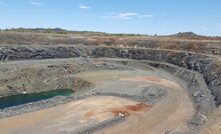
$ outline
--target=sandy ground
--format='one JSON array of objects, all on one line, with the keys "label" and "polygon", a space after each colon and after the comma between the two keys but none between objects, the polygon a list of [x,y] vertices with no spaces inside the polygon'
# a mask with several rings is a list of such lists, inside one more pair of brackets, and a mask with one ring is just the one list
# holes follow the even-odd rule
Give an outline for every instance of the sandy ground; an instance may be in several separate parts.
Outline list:
[{"label": "sandy ground", "polygon": [[114,124],[94,133],[107,134],[109,133],[114,134],[119,133],[124,134],[158,134],[163,133],[168,130],[178,131],[182,131],[184,132],[188,130],[186,123],[194,113],[192,102],[186,93],[177,82],[168,77],[168,79],[164,76],[155,72],[145,72],[138,70],[136,71],[108,71],[88,72],[80,74],[78,76],[95,84],[97,89],[98,88],[104,89],[106,87],[120,90],[123,88],[136,90],[141,85],[157,85],[166,87],[168,94],[164,100],[153,106],[130,100],[117,97],[95,97],[68,103],[66,104],[51,108],[30,113],[12,117],[0,120],[0,133],[3,134],[55,134],[62,134],[66,132],[71,132],[112,118],[122,113],[127,116],[125,121],[119,124]]},{"label": "sandy ground", "polygon": [[162,134],[168,130],[177,131],[181,131],[185,132],[187,130],[186,121],[188,121],[193,113],[193,108],[191,102],[188,97],[184,95],[185,93],[184,94],[181,90],[179,91],[169,91],[168,97],[164,100],[155,106],[149,111],[148,112],[143,114],[140,118],[137,118],[129,117],[127,121],[119,125],[113,126],[103,130],[97,133],[102,134],[117,134],[115,133],[127,134],[128,132],[131,134],[147,134],[145,133],[152,134]]},{"label": "sandy ground", "polygon": [[220,107],[215,111],[213,111],[215,112],[211,114],[207,119],[207,123],[203,126],[201,131],[200,134],[221,134],[221,107]]},{"label": "sandy ground", "polygon": [[[118,116],[117,112],[119,111],[126,112],[131,115],[142,112],[147,111],[150,107],[145,105],[138,102],[133,101],[116,97],[93,97],[73,102],[72,102],[52,108],[34,112],[17,116],[4,119],[0,120],[0,133],[3,134],[34,134],[51,134],[68,132],[72,132],[73,130],[80,129],[81,127],[90,125],[94,123],[101,122],[113,118],[114,116]],[[139,109],[138,105],[143,106]]]},{"label": "sandy ground", "polygon": [[119,133],[124,134],[122,133],[129,134],[127,133],[134,134],[158,134],[163,133],[169,130],[176,131],[182,131],[184,132],[188,130],[186,123],[191,117],[194,113],[194,109],[192,103],[190,99],[186,93],[175,81],[169,80],[165,78],[160,78],[159,74],[155,73],[155,74],[150,73],[150,74],[144,72],[134,71],[129,72],[125,71],[121,71],[121,75],[118,71],[106,73],[102,72],[92,72],[89,74],[85,73],[81,75],[83,79],[84,78],[90,81],[90,82],[99,83],[99,85],[102,85],[102,82],[106,82],[103,80],[106,79],[113,82],[115,78],[121,81],[128,81],[130,83],[136,82],[140,82],[148,84],[154,84],[162,86],[167,87],[168,96],[162,101],[147,112],[139,116],[131,116],[127,118],[127,120],[119,125],[115,125],[97,132],[97,133],[102,134],[114,134]]}]

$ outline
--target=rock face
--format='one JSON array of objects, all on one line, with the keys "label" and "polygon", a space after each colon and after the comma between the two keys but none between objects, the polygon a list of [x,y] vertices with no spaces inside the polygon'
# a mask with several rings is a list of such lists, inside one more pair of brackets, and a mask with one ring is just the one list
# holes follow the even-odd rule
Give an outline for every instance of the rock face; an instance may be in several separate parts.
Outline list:
[{"label": "rock face", "polygon": [[[125,49],[129,52],[127,53],[120,53],[124,50],[117,48],[113,48],[109,51],[108,52],[108,48],[97,48],[97,50],[92,53],[93,58],[94,57],[108,57],[112,58],[114,57],[135,59],[138,60],[146,60],[155,61],[163,63],[169,63],[177,66],[180,67],[195,71],[201,74],[202,74],[203,77],[208,87],[211,91],[215,98],[216,104],[219,105],[221,104],[221,89],[220,91],[221,83],[221,70],[219,65],[219,61],[213,57],[192,53],[183,52],[175,51],[162,50],[146,49]],[[107,55],[105,54],[109,52]],[[111,53],[112,55],[108,54]]]},{"label": "rock face", "polygon": [[[188,52],[172,51],[167,50],[145,49],[120,48],[98,47],[88,47],[66,46],[22,46],[24,47],[18,46],[3,46],[0,50],[0,61],[13,60],[37,59],[46,59],[63,58],[84,57],[101,58],[105,57],[110,58],[121,58],[141,60],[146,60],[158,62],[163,63],[169,63],[176,66],[197,72],[202,75],[206,85],[203,85],[197,81],[193,79],[188,80],[189,75],[187,73],[183,73],[180,77],[182,76],[184,80],[190,81],[191,84],[188,86],[194,85],[198,86],[198,90],[207,85],[207,86],[210,90],[212,94],[217,105],[221,105],[221,66],[219,65],[220,61],[215,58],[211,56],[193,53]],[[194,96],[198,96],[197,92]],[[203,97],[203,94],[199,95]],[[174,69],[172,68],[166,68],[169,69]],[[194,77],[199,77],[197,76],[191,76]]]},{"label": "rock face", "polygon": [[[73,72],[83,71],[85,67],[92,67],[90,70],[102,68],[113,69],[118,69],[122,68],[106,64],[93,66],[93,63],[88,62],[86,57],[93,58],[112,58],[133,59],[146,66],[147,68],[151,66],[155,68],[162,69],[172,74],[186,83],[186,87],[188,87],[186,90],[190,97],[194,105],[196,112],[193,118],[189,121],[190,127],[196,127],[204,123],[203,115],[207,115],[212,112],[216,105],[220,107],[221,103],[221,67],[219,64],[221,61],[211,56],[187,52],[167,50],[145,49],[124,48],[104,47],[91,47],[87,46],[83,47],[73,46],[23,46],[25,47],[17,46],[9,46],[3,47],[0,51],[0,61],[13,60],[43,59],[70,58],[83,57],[85,60],[85,62],[74,65],[75,66],[66,64],[60,67],[55,67],[62,70],[56,72],[60,72],[64,71],[64,73]],[[64,85],[61,87],[68,87],[64,84],[68,81],[61,77],[57,76],[56,77],[60,78],[58,85]],[[52,71],[51,77],[54,73],[54,66],[53,66],[48,66],[48,70]],[[44,84],[45,83],[50,83],[50,81],[40,81]],[[49,88],[46,85],[44,89]],[[43,73],[42,70],[38,70],[38,71]],[[78,81],[72,81],[71,83]],[[27,78],[31,78],[30,76]]]},{"label": "rock face", "polygon": [[[76,76],[81,72],[89,71],[90,75],[93,71],[106,70],[135,70],[135,68],[139,70],[152,70],[150,71],[162,70],[167,74],[171,74],[179,84],[188,94],[187,98],[192,100],[191,107],[193,103],[195,111],[191,116],[191,119],[186,122],[191,130],[194,130],[205,123],[208,115],[216,109],[216,105],[221,106],[221,61],[215,56],[172,50],[150,49],[143,49],[118,47],[82,46],[46,46],[2,46],[0,49],[0,62],[24,60],[20,62],[16,62],[4,63],[0,68],[0,81],[0,97],[23,93],[22,92],[28,93],[54,89],[72,88],[76,94],[71,98],[63,98],[59,97],[48,100],[6,109],[0,111],[1,115],[0,118],[6,117],[36,110],[62,104],[69,101],[82,99],[93,96],[114,96],[133,99],[133,100],[154,105],[167,95],[165,90],[163,90],[158,87],[143,87],[139,84],[140,88],[135,91],[133,87],[131,91],[126,87],[124,90],[121,86],[121,91],[117,90],[120,88],[115,89],[106,83],[104,87],[106,90],[102,89],[102,85],[100,88],[94,88],[93,81],[89,82]],[[78,131],[83,133],[88,132],[92,132],[103,125],[103,124],[97,124],[97,126],[87,128]],[[105,124],[110,124],[119,120],[114,118],[115,119],[107,121]],[[38,60],[36,59],[56,59],[54,60]],[[14,64],[19,64],[20,69],[18,67]],[[94,76],[89,78],[90,80],[94,78]]]}]

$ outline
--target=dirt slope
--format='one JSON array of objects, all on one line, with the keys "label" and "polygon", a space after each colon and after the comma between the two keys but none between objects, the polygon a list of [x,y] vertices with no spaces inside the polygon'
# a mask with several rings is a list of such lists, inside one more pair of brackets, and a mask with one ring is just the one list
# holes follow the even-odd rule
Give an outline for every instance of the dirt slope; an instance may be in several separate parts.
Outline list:
[{"label": "dirt slope", "polygon": [[[48,109],[12,117],[0,120],[0,133],[9,134],[15,134],[36,133],[47,134],[54,133],[52,134],[68,133],[90,127],[97,123],[113,118],[121,113],[128,115],[122,123],[118,124],[114,124],[109,127],[105,127],[99,131],[95,131],[95,133],[118,133],[143,134],[143,133],[156,134],[163,133],[169,130],[186,132],[188,129],[186,123],[194,113],[193,106],[188,96],[180,86],[180,85],[170,79],[161,78],[156,74],[152,74],[137,70],[137,71],[106,71],[91,72],[80,74],[78,76],[95,84],[97,88],[103,89],[107,83],[112,83],[112,89],[124,90],[123,84],[128,90],[138,90],[141,85],[158,85],[166,88],[168,94],[164,100],[154,106],[142,105],[138,102],[126,99],[115,97],[95,97],[69,103],[63,105]],[[139,111],[133,110],[128,111],[128,107],[133,109],[136,106],[141,106],[144,108]],[[125,113],[125,105],[127,110]],[[18,124],[16,125],[10,125],[12,124]]]}]

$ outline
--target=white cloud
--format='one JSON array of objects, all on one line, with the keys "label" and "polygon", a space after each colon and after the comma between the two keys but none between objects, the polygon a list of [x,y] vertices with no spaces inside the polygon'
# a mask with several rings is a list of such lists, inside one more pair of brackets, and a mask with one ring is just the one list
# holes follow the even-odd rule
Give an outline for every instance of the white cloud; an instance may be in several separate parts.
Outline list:
[{"label": "white cloud", "polygon": [[117,18],[127,19],[131,19],[132,17],[137,16],[137,13],[121,13],[117,15]]},{"label": "white cloud", "polygon": [[142,18],[150,18],[154,16],[149,14],[143,14],[145,15],[140,15],[137,17]]},{"label": "white cloud", "polygon": [[35,1],[30,1],[29,3],[32,5],[38,6],[43,5],[43,3]]},{"label": "white cloud", "polygon": [[126,13],[110,14],[104,16],[100,16],[103,18],[112,19],[125,19],[140,18],[149,18],[154,16],[152,15],[146,14],[142,15],[137,13],[130,12],[126,12]]},{"label": "white cloud", "polygon": [[90,9],[91,7],[83,5],[79,6],[80,9]]}]

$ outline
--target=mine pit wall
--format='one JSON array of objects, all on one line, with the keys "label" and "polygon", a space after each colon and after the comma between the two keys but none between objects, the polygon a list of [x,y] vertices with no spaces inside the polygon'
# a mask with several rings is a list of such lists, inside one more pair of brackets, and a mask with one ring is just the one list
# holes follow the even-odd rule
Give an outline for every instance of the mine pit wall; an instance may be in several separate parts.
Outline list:
[{"label": "mine pit wall", "polygon": [[187,90],[187,92],[193,101],[193,102],[196,112],[201,114],[206,115],[212,112],[212,111],[215,107],[215,104],[213,100],[213,96],[212,96],[210,91],[204,81],[202,75],[199,74],[195,72],[182,68],[169,64],[165,63],[149,62],[145,63],[156,68],[161,69],[168,72],[184,81],[187,88],[183,88]]},{"label": "mine pit wall", "polygon": [[[8,86],[5,90],[6,91],[1,91],[0,94],[1,97],[11,96],[15,95],[20,94],[23,92],[32,93],[44,92],[44,91],[60,89],[71,89],[75,92],[78,92],[82,90],[92,88],[93,86],[92,84],[79,78],[74,78],[76,77],[70,78],[63,77],[61,78],[57,78],[54,80],[50,80],[50,82],[45,83],[42,81],[35,82],[33,79],[29,79],[32,80],[29,82],[33,84],[26,84],[29,86],[24,88],[20,86],[17,87],[13,85]],[[2,81],[0,81],[1,86],[2,85],[4,84],[4,80]],[[26,88],[31,87],[28,89]],[[26,91],[21,91],[24,90]],[[6,81],[5,83],[7,83]]]},{"label": "mine pit wall", "polygon": [[185,85],[183,88],[184,88],[193,102],[194,108],[196,111],[195,110],[195,114],[188,122],[189,128],[194,129],[204,124],[206,120],[205,119],[203,116],[206,116],[212,113],[215,108],[216,108],[214,100],[214,97],[212,96],[210,91],[205,83],[202,75],[196,72],[188,70],[184,68],[181,68],[171,64],[165,63],[160,63],[148,61],[149,62],[142,62],[148,65],[156,68],[161,69],[170,73],[176,77],[179,78],[184,81]]},{"label": "mine pit wall", "polygon": [[167,50],[147,49],[120,48],[106,47],[89,47],[67,46],[4,46],[0,51],[0,59],[7,56],[7,60],[14,60],[37,59],[43,59],[66,58],[82,57],[103,58],[105,57],[110,58],[121,58],[130,59],[143,60],[147,60],[165,63],[169,63],[174,65],[198,72],[198,73],[202,74],[203,77],[214,98],[217,106],[221,105],[221,66],[221,62],[216,60],[215,58],[210,56],[193,53],[188,52],[172,51]]},{"label": "mine pit wall", "polygon": [[[143,49],[129,49],[123,48],[125,49],[119,48],[96,48],[96,50],[90,55],[95,58],[105,57],[112,58],[126,58],[140,60],[147,60],[160,62],[164,63],[168,63],[191,70],[195,71],[201,74],[202,74],[203,77],[209,89],[210,89],[215,101],[217,106],[221,105],[221,66],[219,66],[217,59],[214,58],[209,56],[198,54],[185,52],[171,51],[165,50]],[[105,54],[108,53],[108,55]]]},{"label": "mine pit wall", "polygon": [[[72,46],[74,47],[58,46],[5,46],[0,49],[0,62],[2,62],[6,59],[9,61],[14,60],[19,60],[38,59],[50,59],[61,58],[80,57],[85,57],[91,54],[91,47],[78,47]],[[7,58],[5,58],[6,56]]]}]

